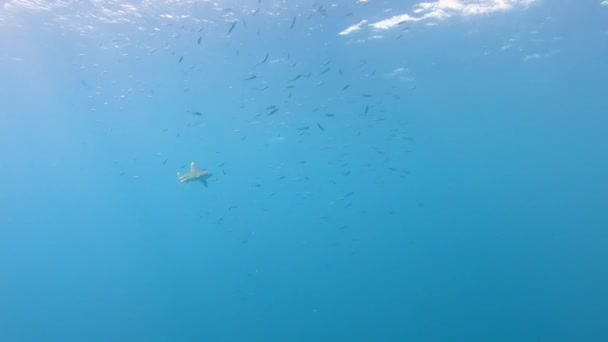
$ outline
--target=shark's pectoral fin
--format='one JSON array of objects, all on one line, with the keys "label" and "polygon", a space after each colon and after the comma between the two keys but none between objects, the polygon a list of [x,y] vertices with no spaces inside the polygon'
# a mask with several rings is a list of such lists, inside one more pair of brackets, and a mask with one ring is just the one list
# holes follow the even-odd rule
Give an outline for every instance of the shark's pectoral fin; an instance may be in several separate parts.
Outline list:
[{"label": "shark's pectoral fin", "polygon": [[206,180],[205,179],[201,179],[202,184],[206,187],[208,187],[208,184]]}]

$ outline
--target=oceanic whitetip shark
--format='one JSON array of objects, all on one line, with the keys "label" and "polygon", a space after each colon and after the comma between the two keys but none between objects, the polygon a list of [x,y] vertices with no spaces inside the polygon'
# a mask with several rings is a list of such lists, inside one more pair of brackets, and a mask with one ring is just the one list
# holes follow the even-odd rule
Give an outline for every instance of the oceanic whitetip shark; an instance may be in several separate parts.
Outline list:
[{"label": "oceanic whitetip shark", "polygon": [[211,177],[212,174],[203,169],[199,169],[193,161],[190,166],[190,170],[188,173],[181,175],[178,171],[177,176],[180,183],[186,183],[194,181],[200,181],[206,187],[208,186],[207,179]]}]

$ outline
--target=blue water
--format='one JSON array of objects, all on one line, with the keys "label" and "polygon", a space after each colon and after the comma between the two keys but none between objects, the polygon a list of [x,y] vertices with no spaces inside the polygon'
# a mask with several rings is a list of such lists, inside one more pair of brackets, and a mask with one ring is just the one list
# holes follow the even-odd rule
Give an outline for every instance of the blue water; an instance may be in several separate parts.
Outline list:
[{"label": "blue water", "polygon": [[[0,341],[608,341],[608,62],[608,7],[599,1],[508,1],[508,10],[489,10],[496,1],[464,1],[470,5],[484,5],[488,12],[477,15],[453,8],[445,18],[426,17],[414,1],[327,2],[250,0],[226,2],[70,2],[2,1],[0,17]],[[213,174],[207,188],[201,182],[179,183],[175,173],[185,174],[191,162]],[[405,13],[420,19],[377,30],[369,25]],[[361,21],[358,31],[338,34]]]}]

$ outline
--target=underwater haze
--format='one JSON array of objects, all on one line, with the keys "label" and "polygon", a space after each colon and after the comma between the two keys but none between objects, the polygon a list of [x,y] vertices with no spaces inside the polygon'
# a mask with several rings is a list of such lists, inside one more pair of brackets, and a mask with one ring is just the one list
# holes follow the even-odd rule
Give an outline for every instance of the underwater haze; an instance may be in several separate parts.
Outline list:
[{"label": "underwater haze", "polygon": [[494,341],[608,341],[608,1],[596,0],[309,0],[107,0],[0,0],[0,342],[83,341]]}]

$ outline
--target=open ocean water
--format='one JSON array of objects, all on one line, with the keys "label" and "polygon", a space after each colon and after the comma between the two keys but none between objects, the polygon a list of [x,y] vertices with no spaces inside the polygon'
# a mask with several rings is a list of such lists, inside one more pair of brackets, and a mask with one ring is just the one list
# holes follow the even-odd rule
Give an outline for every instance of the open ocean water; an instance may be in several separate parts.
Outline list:
[{"label": "open ocean water", "polygon": [[0,0],[0,342],[89,341],[493,341],[608,341],[608,0],[442,0],[425,2],[380,0],[82,1]]}]

